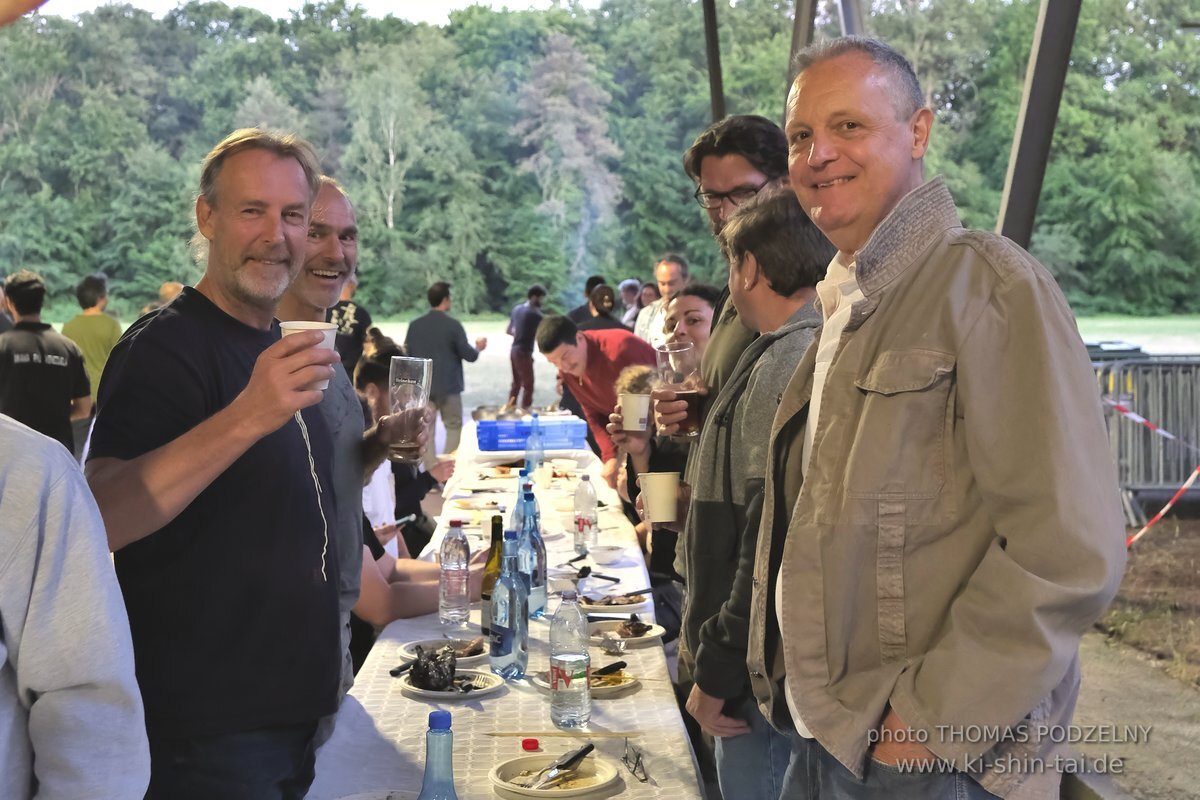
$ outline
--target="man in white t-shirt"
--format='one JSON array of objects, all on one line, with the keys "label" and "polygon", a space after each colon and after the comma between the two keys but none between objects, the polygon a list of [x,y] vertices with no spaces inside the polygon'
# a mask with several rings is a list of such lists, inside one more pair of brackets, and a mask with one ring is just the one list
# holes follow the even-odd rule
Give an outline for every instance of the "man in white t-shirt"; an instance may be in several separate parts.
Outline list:
[{"label": "man in white t-shirt", "polygon": [[665,343],[668,337],[664,324],[666,312],[666,305],[670,298],[690,282],[689,269],[686,261],[680,254],[668,253],[659,260],[654,269],[655,279],[660,294],[660,298],[642,309],[638,314],[635,326],[635,333],[656,348]]}]

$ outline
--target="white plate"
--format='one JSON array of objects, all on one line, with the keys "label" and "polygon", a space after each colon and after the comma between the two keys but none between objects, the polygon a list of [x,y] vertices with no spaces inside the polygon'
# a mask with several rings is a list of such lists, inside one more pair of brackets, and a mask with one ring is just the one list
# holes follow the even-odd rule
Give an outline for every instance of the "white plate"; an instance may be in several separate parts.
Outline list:
[{"label": "white plate", "polygon": [[618,614],[627,611],[631,613],[649,609],[654,602],[650,592],[643,593],[645,599],[637,603],[617,605],[599,605],[591,603],[585,595],[579,598],[581,608],[587,613]]},{"label": "white plate", "polygon": [[497,500],[471,497],[465,498],[456,498],[450,501],[449,505],[455,508],[463,510],[501,513],[507,509],[507,504]]},{"label": "white plate", "polygon": [[665,628],[657,624],[650,624],[650,630],[642,636],[634,638],[622,637],[616,634],[616,630],[624,620],[617,619],[594,622],[589,625],[590,641],[594,646],[601,643],[600,634],[605,631],[611,631],[631,646],[645,643],[658,641],[666,633]]},{"label": "white plate", "polygon": [[[640,681],[632,675],[622,672],[623,683],[611,685],[592,686],[590,693],[593,698],[602,698],[617,694],[638,685]],[[541,690],[550,691],[549,676],[547,672],[537,672],[530,675],[530,682]]]},{"label": "white plate", "polygon": [[[497,464],[502,465],[524,460],[526,454],[524,450],[509,450],[507,451],[479,451],[476,455],[474,460],[480,464],[492,465]],[[543,454],[551,463],[557,459],[572,459],[578,464],[580,459],[589,459],[595,457],[590,450],[566,449],[546,449]],[[514,478],[517,474],[518,468],[514,467],[512,474]]]},{"label": "white plate", "polygon": [[476,688],[472,691],[465,693],[427,690],[418,688],[411,684],[411,670],[400,677],[401,688],[406,692],[418,697],[444,701],[467,700],[492,694],[499,691],[504,685],[504,679],[490,672],[486,672],[474,670],[456,670],[456,677],[467,677]]},{"label": "white plate", "polygon": [[418,796],[416,792],[405,790],[373,790],[371,791],[340,797],[335,800],[417,800]]},{"label": "white plate", "polygon": [[[519,795],[534,797],[573,797],[592,793],[611,785],[619,779],[619,772],[616,765],[593,754],[586,757],[579,767],[575,780],[581,784],[569,788],[529,789],[521,787],[508,781],[526,770],[535,772],[553,761],[555,756],[544,754],[531,756],[525,756],[501,763],[492,769],[489,775],[491,781],[496,788]],[[580,731],[580,737],[586,737],[586,731]]]},{"label": "white plate", "polygon": [[[504,465],[499,466],[491,466],[479,467],[477,472],[479,479],[490,481],[505,479],[516,479],[519,474],[520,468]],[[509,459],[497,459],[502,462]]]},{"label": "white plate", "polygon": [[[430,639],[409,642],[402,645],[400,649],[401,654],[407,659],[416,658],[416,648],[419,644],[425,652],[429,652],[449,643],[450,639]],[[456,661],[456,666],[472,666],[487,663],[489,653],[486,638],[483,652],[474,656],[458,657]],[[453,642],[465,642],[477,637],[455,638]]]}]

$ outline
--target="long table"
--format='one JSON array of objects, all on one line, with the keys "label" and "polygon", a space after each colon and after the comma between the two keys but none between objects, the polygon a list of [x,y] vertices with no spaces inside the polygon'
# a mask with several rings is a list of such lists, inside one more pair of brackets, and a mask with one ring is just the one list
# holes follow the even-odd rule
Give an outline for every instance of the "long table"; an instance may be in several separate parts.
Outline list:
[{"label": "long table", "polygon": [[[410,641],[440,637],[443,633],[436,614],[393,622],[384,629],[339,711],[333,738],[318,752],[315,781],[307,797],[313,800],[336,800],[340,798],[415,798],[422,780],[428,711],[442,708],[453,713],[455,785],[461,800],[519,796],[491,785],[488,776],[494,765],[523,755],[520,737],[492,737],[489,732],[522,732],[539,739],[547,762],[589,739],[536,737],[538,732],[555,731],[549,716],[549,695],[526,681],[510,682],[498,694],[449,702],[426,700],[406,695],[388,670],[406,660],[399,648]],[[586,797],[668,798],[678,800],[702,797],[697,766],[675,700],[662,645],[656,642],[630,648],[618,658],[591,648],[593,667],[621,659],[641,684],[611,698],[593,698],[590,732],[634,731],[639,734],[628,741],[642,752],[648,781],[642,784],[620,763],[626,744],[622,738],[595,738],[596,754],[617,766],[621,777],[615,785]],[[473,551],[484,544],[491,512],[458,507],[456,500],[494,500],[504,505],[506,518],[515,496],[517,478],[482,480],[481,469],[505,457],[477,451],[473,426],[465,428],[455,474],[444,490],[446,501],[438,529],[422,557],[430,558],[453,517],[466,521]],[[621,512],[618,496],[599,479],[600,463],[589,451],[566,453],[590,476],[605,507],[599,511],[601,543],[625,546],[621,563],[601,567],[588,560],[594,570],[621,579],[613,591],[630,591],[650,586],[633,529]],[[575,480],[555,479],[536,489],[547,539],[548,563],[555,567],[575,555],[568,530]],[[549,619],[530,621],[529,673],[549,669]],[[610,584],[589,578],[580,583],[580,592],[603,592]],[[471,622],[477,636],[480,610],[478,602],[472,605]],[[467,493],[476,487],[490,492]],[[548,461],[561,454],[547,453]],[[558,604],[552,597],[549,612]]]}]

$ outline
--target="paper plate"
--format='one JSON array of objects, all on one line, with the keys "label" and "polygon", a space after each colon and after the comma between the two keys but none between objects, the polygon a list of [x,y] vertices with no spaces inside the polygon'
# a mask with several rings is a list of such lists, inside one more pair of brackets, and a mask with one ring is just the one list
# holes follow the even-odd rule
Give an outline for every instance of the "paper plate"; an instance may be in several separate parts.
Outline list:
[{"label": "paper plate", "polygon": [[[400,649],[401,655],[406,658],[417,658],[416,647],[421,646],[425,652],[429,652],[449,643],[454,643],[457,647],[458,643],[466,643],[469,639],[444,639],[431,639],[414,641],[403,644]],[[483,651],[477,655],[457,658],[455,663],[459,666],[472,666],[486,663],[489,655],[487,642],[485,638]]]},{"label": "paper plate", "polygon": [[425,690],[411,685],[411,671],[403,674],[399,679],[401,687],[405,692],[417,697],[442,701],[449,701],[468,700],[496,693],[503,687],[505,682],[501,677],[490,672],[471,670],[456,670],[456,677],[463,677],[468,678],[475,689],[467,693]]},{"label": "paper plate", "polygon": [[[555,756],[542,754],[531,756],[525,756],[501,763],[491,770],[489,778],[496,788],[519,795],[534,797],[574,797],[592,793],[611,785],[619,779],[619,772],[616,764],[592,754],[583,760],[569,786],[546,789],[528,789],[515,785],[509,781],[525,771],[535,772],[553,761]],[[586,737],[586,731],[580,731],[580,737]]]},{"label": "paper plate", "polygon": [[589,625],[590,643],[597,646],[601,643],[600,634],[606,631],[610,631],[626,642],[630,647],[651,642],[657,642],[666,633],[665,628],[657,624],[651,624],[648,632],[642,636],[634,638],[626,637],[620,637],[615,630],[622,624],[623,620],[616,619],[609,621],[609,620],[594,622]]},{"label": "paper plate", "polygon": [[[618,694],[639,685],[640,681],[635,677],[623,671],[619,674],[623,681],[619,684],[591,685],[590,695],[594,698],[602,698]],[[551,689],[548,672],[544,671],[530,674],[530,683],[547,692]]]},{"label": "paper plate", "polygon": [[417,800],[418,793],[407,790],[373,790],[366,792],[353,794],[336,798],[336,800]]}]

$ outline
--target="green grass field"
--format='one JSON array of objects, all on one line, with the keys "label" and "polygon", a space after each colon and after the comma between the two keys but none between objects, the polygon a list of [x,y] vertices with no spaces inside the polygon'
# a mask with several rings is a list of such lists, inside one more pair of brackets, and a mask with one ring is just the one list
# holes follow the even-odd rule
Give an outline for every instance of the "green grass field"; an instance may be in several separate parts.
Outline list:
[{"label": "green grass field", "polygon": [[[1135,317],[1106,315],[1078,319],[1081,333],[1086,342],[1122,341],[1137,345],[1152,354],[1200,354],[1200,316]],[[497,314],[460,317],[470,338],[485,336],[489,339],[489,345],[477,362],[463,365],[466,388],[463,407],[468,411],[480,404],[505,402],[511,382],[511,370],[509,362],[511,339],[505,332],[507,320]],[[535,354],[535,404],[545,405],[556,399],[555,384],[555,371],[542,356]],[[376,319],[376,324],[388,335],[402,343],[411,316]],[[55,321],[56,327],[61,328],[61,321]]]},{"label": "green grass field", "polygon": [[[1081,333],[1086,342],[1123,341],[1138,345],[1152,354],[1200,354],[1200,316],[1178,316],[1147,318],[1109,315],[1078,319]],[[505,334],[506,321],[494,315],[477,317],[460,316],[470,340],[479,335],[488,337],[489,345],[477,362],[464,365],[465,382],[464,407],[467,411],[483,403],[504,403],[511,383],[509,360],[510,337]],[[535,404],[544,405],[555,399],[555,371],[542,356],[535,354]],[[401,343],[410,318],[390,318],[376,321],[383,331]]]}]

